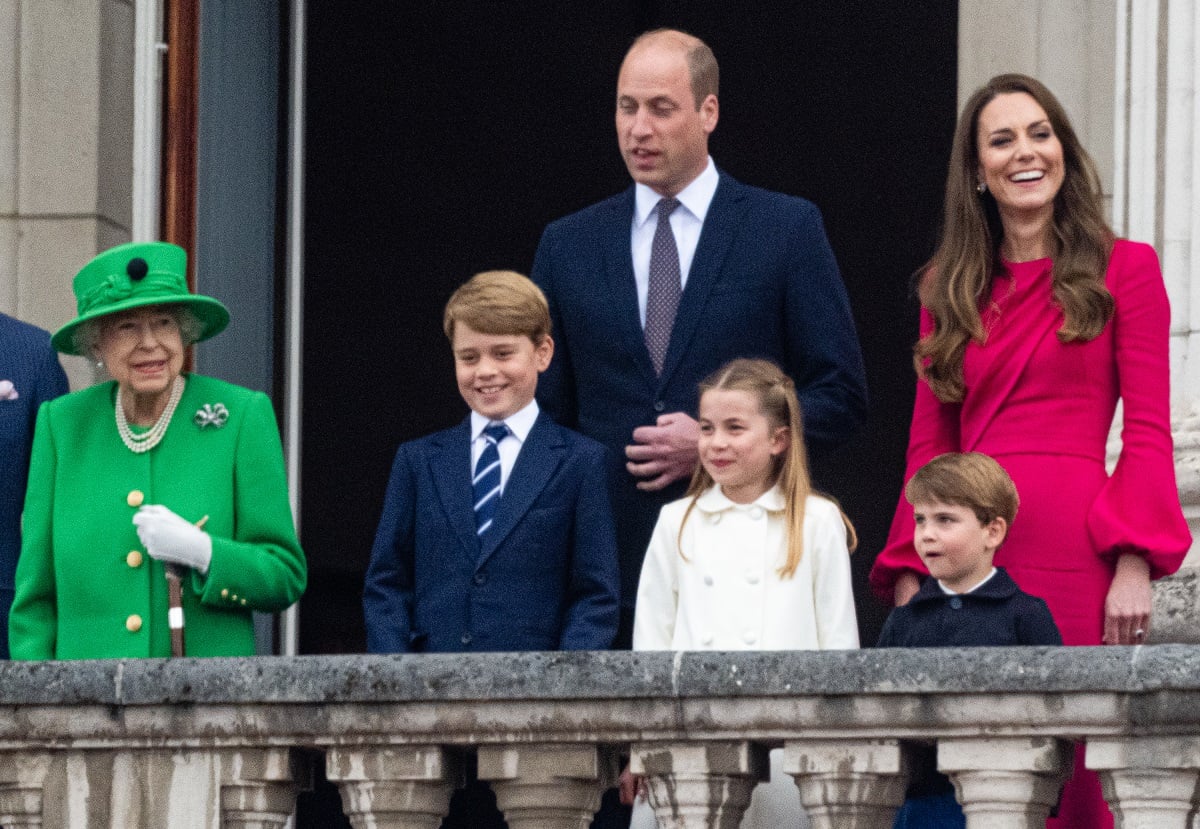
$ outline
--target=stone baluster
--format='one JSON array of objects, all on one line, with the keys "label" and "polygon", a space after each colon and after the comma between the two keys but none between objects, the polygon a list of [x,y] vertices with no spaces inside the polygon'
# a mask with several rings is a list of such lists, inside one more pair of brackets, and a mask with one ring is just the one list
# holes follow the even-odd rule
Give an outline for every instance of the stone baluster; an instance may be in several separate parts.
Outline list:
[{"label": "stone baluster", "polygon": [[860,740],[806,740],[785,742],[783,753],[783,771],[794,778],[800,791],[801,802],[814,829],[891,829],[897,808],[903,803],[908,776],[907,761],[898,740]]},{"label": "stone baluster", "polygon": [[43,788],[51,760],[50,752],[0,752],[0,825],[9,829],[23,829],[43,826]]},{"label": "stone baluster", "polygon": [[1099,773],[1104,794],[1114,815],[1117,826],[1125,829],[1187,829],[1189,816],[1195,808],[1200,774],[1200,746],[1195,737],[1129,737],[1089,739],[1086,750],[1086,765]]},{"label": "stone baluster", "polygon": [[457,758],[438,746],[419,745],[409,746],[334,748],[326,752],[326,777],[339,786],[345,813],[355,829],[437,829],[448,811],[450,799],[457,781],[459,764]]},{"label": "stone baluster", "polygon": [[938,740],[938,768],[953,780],[957,797],[966,816],[967,829],[1042,829],[1050,810],[1057,802],[1061,787],[1072,767],[1073,748],[1069,742],[1050,737],[987,737],[969,739],[949,738]]},{"label": "stone baluster", "polygon": [[746,741],[697,741],[686,743],[642,743],[633,745],[631,753],[631,772],[645,776],[649,800],[661,829],[736,829],[749,803],[753,789],[760,780],[766,779],[768,767],[766,749]]},{"label": "stone baluster", "polygon": [[478,777],[489,782],[510,829],[586,829],[599,805],[602,792],[616,781],[617,771],[615,754],[594,745],[539,745],[481,746],[478,750]]},{"label": "stone baluster", "polygon": [[222,781],[220,799],[223,829],[282,829],[295,810],[297,787],[296,764],[290,750],[285,748],[247,749],[230,752],[222,764],[223,768],[228,770],[229,778]]}]

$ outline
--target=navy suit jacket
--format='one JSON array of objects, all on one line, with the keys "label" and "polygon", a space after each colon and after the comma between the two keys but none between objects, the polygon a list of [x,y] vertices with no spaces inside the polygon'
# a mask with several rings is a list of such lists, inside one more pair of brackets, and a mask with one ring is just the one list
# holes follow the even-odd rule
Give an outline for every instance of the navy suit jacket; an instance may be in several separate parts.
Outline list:
[{"label": "navy suit jacket", "polygon": [[796,383],[809,451],[816,455],[843,442],[864,418],[866,410],[865,374],[847,295],[817,207],[805,200],[747,186],[722,173],[707,215],[679,305],[661,377],[656,376],[645,343],[637,302],[631,251],[634,188],[548,225],[538,249],[531,275],[549,299],[556,348],[552,364],[539,381],[538,398],[543,408],[560,422],[602,442],[610,451],[620,554],[623,604],[632,607],[645,550],[661,505],[682,496],[686,481],[658,493],[642,493],[624,467],[624,450],[635,427],[654,423],[659,414],[680,411],[696,416],[699,382],[732,358],[765,357],[780,365]]},{"label": "navy suit jacket", "polygon": [[370,653],[597,649],[609,648],[615,635],[618,615],[617,560],[603,446],[559,426],[542,412],[524,442],[506,484],[491,527],[481,541],[476,533],[471,482],[470,421],[401,446],[395,457],[365,583],[364,608]]},{"label": "navy suit jacket", "polygon": [[31,446],[37,411],[41,403],[67,393],[67,379],[52,347],[47,332],[0,313],[0,380],[11,380],[18,395],[17,399],[0,401],[0,658],[8,658],[8,614],[13,598],[14,576],[21,545],[20,522],[25,497]]}]

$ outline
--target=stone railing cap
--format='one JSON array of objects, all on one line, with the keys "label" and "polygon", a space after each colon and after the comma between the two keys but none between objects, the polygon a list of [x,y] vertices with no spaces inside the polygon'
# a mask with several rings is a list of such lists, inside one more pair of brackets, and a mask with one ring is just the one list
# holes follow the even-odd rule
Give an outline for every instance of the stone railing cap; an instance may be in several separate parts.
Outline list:
[{"label": "stone railing cap", "polygon": [[1137,647],[929,649],[901,649],[812,652],[552,652],[373,656],[369,655],[0,663],[0,705],[111,705],[390,702],[438,700],[574,699],[760,697],[813,695],[1114,692],[1139,693],[1161,690],[1200,691],[1200,646],[1164,645]]}]

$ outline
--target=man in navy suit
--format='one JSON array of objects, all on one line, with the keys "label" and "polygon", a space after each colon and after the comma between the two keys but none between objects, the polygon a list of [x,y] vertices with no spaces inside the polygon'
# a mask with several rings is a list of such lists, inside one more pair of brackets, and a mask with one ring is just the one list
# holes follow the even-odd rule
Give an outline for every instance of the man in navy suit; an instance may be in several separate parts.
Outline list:
[{"label": "man in navy suit", "polygon": [[[718,69],[711,50],[695,37],[671,29],[642,34],[626,54],[618,79],[616,125],[621,152],[635,185],[625,192],[552,223],[542,236],[531,275],[548,297],[558,348],[538,390],[538,399],[551,416],[606,445],[615,459],[613,503],[621,562],[622,620],[617,645],[628,647],[642,559],[661,505],[680,497],[697,461],[697,384],[733,357],[763,357],[779,363],[796,383],[809,450],[816,455],[844,441],[863,419],[867,407],[864,371],[847,296],[817,208],[805,200],[747,186],[718,171],[708,154],[708,138],[718,121]],[[665,208],[669,219],[660,227],[659,212]]]},{"label": "man in navy suit", "polygon": [[30,452],[37,411],[41,403],[67,393],[67,379],[50,343],[50,335],[45,331],[0,313],[0,659],[8,659],[8,617],[14,594],[14,576],[21,545],[20,531],[30,459]]}]

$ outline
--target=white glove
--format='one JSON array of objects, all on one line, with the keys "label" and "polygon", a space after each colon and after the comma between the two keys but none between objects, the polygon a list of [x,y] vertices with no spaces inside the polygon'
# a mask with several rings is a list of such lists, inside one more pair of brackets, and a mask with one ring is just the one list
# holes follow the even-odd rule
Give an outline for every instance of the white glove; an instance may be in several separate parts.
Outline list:
[{"label": "white glove", "polygon": [[150,556],[160,561],[192,567],[202,575],[207,573],[212,555],[212,540],[208,534],[162,505],[144,505],[133,515],[132,522],[137,528],[138,536]]}]

